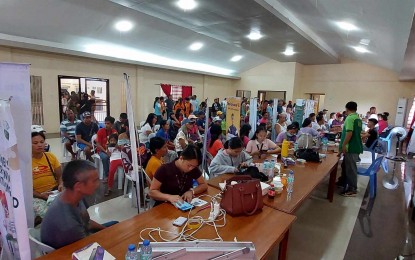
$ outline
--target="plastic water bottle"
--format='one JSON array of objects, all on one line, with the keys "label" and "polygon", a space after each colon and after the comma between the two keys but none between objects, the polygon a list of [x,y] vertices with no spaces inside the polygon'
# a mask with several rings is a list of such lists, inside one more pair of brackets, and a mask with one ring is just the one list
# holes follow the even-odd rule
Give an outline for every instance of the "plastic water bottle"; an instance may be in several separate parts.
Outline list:
[{"label": "plastic water bottle", "polygon": [[298,144],[296,141],[294,144],[294,151],[297,151],[298,149]]},{"label": "plastic water bottle", "polygon": [[322,140],[322,153],[327,153],[328,147],[328,140],[325,136]]},{"label": "plastic water bottle", "polygon": [[152,248],[149,240],[144,240],[142,245],[141,246],[140,256],[140,260],[148,260],[152,259]]},{"label": "plastic water bottle", "polygon": [[131,244],[128,246],[128,250],[125,256],[125,259],[128,260],[136,260],[140,259],[138,257],[138,251],[137,253],[136,248],[134,244]]},{"label": "plastic water bottle", "polygon": [[270,167],[268,159],[265,159],[263,165],[263,170],[265,175],[269,177],[269,169]]},{"label": "plastic water bottle", "polygon": [[290,169],[288,176],[287,192],[290,193],[294,192],[293,191],[294,179],[294,172],[291,170]]}]

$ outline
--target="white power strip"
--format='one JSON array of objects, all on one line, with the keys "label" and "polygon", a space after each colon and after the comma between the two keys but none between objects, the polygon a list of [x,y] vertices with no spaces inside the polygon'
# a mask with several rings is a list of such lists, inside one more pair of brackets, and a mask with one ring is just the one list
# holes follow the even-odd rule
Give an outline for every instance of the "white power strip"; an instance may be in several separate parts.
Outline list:
[{"label": "white power strip", "polygon": [[215,201],[214,203],[211,203],[211,210],[208,220],[211,221],[215,221],[218,216],[220,212],[220,207],[219,203]]}]

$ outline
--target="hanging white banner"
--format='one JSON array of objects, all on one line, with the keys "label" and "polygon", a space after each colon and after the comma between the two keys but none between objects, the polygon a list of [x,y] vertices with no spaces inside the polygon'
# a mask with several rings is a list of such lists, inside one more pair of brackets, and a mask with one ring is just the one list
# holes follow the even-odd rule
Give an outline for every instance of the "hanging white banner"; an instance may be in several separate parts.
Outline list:
[{"label": "hanging white banner", "polygon": [[[27,204],[25,205],[24,191],[26,190],[24,186],[32,186],[31,181],[31,174],[23,178],[22,174],[27,167],[28,160],[31,160],[31,149],[27,147],[28,141],[25,146],[26,149],[21,149],[22,141],[30,140],[30,126],[31,122],[30,103],[30,87],[29,66],[21,64],[8,64],[0,63],[0,201],[1,205],[0,210],[0,230],[3,250],[2,253],[3,259],[31,259],[30,248],[28,236],[28,225],[26,213]],[[16,131],[14,122],[20,122]],[[11,96],[13,96],[12,100],[6,100]],[[31,200],[29,208],[33,208]],[[32,196],[32,194],[26,194],[26,196]],[[27,121],[19,121],[23,119]],[[28,191],[32,191],[31,187]]]}]

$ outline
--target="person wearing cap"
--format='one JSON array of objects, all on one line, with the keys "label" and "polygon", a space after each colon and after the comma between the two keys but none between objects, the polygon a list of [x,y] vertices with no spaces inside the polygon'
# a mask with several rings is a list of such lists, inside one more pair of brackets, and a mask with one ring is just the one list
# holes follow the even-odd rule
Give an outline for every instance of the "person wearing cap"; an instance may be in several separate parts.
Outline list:
[{"label": "person wearing cap", "polygon": [[115,122],[114,127],[114,129],[119,133],[117,134],[121,134],[121,130],[124,126],[125,128],[125,123],[128,122],[128,118],[127,113],[121,113],[119,117],[119,120]]},{"label": "person wearing cap", "polygon": [[189,143],[193,143],[193,141],[190,137],[190,132],[195,124],[195,120],[185,119],[182,122],[182,126],[179,131],[174,141],[175,147],[175,149],[179,157],[181,153],[186,147]]},{"label": "person wearing cap", "polygon": [[200,133],[197,125],[196,122],[198,118],[195,115],[191,114],[188,118],[192,123],[192,127],[189,131],[190,137],[192,140],[196,142],[201,141],[201,135]]},{"label": "person wearing cap", "polygon": [[279,146],[281,146],[284,140],[286,140],[290,142],[292,144],[296,142],[298,129],[295,124],[290,124],[292,125],[287,126],[287,130],[280,133],[278,135],[276,139],[276,144]]},{"label": "person wearing cap", "polygon": [[[32,125],[31,128],[31,132],[34,133],[36,132],[41,133],[45,135],[46,133],[46,132],[43,128],[42,126],[38,125]],[[44,152],[49,152],[50,150],[50,146],[49,144],[45,142],[44,147]]]},{"label": "person wearing cap", "polygon": [[91,113],[87,111],[83,113],[83,121],[76,126],[76,131],[75,129],[77,145],[80,149],[84,151],[87,159],[92,160],[91,156],[92,154],[92,145],[91,140],[92,136],[96,134],[98,131],[98,125],[92,121]]},{"label": "person wearing cap", "polygon": [[299,134],[309,134],[313,136],[313,137],[317,137],[319,134],[319,132],[312,128],[312,122],[310,118],[306,118],[303,123],[302,126],[301,130],[300,128]]},{"label": "person wearing cap", "polygon": [[201,111],[199,112],[198,113],[198,119],[196,120],[196,124],[201,135],[202,133],[202,136],[205,132],[205,113]]},{"label": "person wearing cap", "polygon": [[81,121],[81,120],[75,118],[75,115],[72,110],[69,109],[66,111],[67,119],[63,120],[60,126],[60,130],[62,138],[62,143],[66,144],[65,145],[65,149],[71,154],[73,161],[76,157],[76,153],[73,150],[72,144],[73,145],[76,141],[75,130],[77,125],[82,122]]}]

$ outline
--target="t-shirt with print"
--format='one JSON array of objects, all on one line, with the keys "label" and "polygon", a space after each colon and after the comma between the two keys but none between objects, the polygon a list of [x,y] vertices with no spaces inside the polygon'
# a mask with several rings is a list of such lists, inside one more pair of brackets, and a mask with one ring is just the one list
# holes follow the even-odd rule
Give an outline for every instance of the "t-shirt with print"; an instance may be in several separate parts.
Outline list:
[{"label": "t-shirt with print", "polygon": [[57,158],[53,154],[49,152],[45,152],[40,159],[34,158],[32,156],[32,165],[33,187],[34,191],[41,193],[49,191],[58,186],[58,182],[55,179],[55,177],[50,168],[47,159],[48,158],[52,168],[53,168],[54,172],[60,167],[61,167],[60,163]]},{"label": "t-shirt with print", "polygon": [[40,237],[42,242],[56,249],[60,248],[69,244],[73,243],[86,237],[90,234],[89,229],[89,224],[90,218],[87,209],[88,206],[82,199],[79,203],[77,207],[75,207],[67,203],[63,202],[59,196],[51,204],[42,222],[42,226],[40,232]]},{"label": "t-shirt with print", "polygon": [[273,142],[269,139],[265,139],[262,143],[260,143],[256,140],[250,140],[247,145],[246,150],[249,153],[255,152],[260,150],[263,151],[273,150],[277,148],[278,146]]},{"label": "t-shirt with print", "polygon": [[207,149],[210,154],[214,157],[215,157],[219,150],[223,148],[223,145],[221,141],[219,140],[215,140],[215,141],[211,147],[209,142],[209,144],[206,145],[208,145],[208,149]]},{"label": "t-shirt with print", "polygon": [[90,142],[93,135],[97,133],[99,129],[97,124],[93,122],[90,123],[92,124],[86,125],[83,121],[76,126],[76,135],[80,135],[83,140],[87,142]]},{"label": "t-shirt with print", "polygon": [[154,175],[157,170],[162,164],[163,163],[162,160],[157,158],[158,157],[152,156],[151,157],[148,162],[146,167],[145,170],[150,179],[153,179]]},{"label": "t-shirt with print", "polygon": [[[97,137],[96,142],[100,143],[100,144],[106,151],[109,136],[112,134],[117,134],[117,131],[114,129],[109,129],[109,130],[105,128],[101,128],[97,133]],[[101,150],[97,148],[97,152],[99,153],[100,151]]]},{"label": "t-shirt with print", "polygon": [[174,141],[175,148],[176,152],[183,151],[183,149],[181,145],[180,144],[179,140],[181,139],[185,140],[186,145],[188,144],[189,134],[185,134],[182,130],[183,129],[180,129]]},{"label": "t-shirt with print", "polygon": [[145,133],[149,131],[150,131],[154,133],[154,128],[150,126],[151,125],[147,123],[141,128],[141,132],[139,136],[140,142],[144,143],[148,143],[149,141],[149,135]]},{"label": "t-shirt with print", "polygon": [[[163,194],[177,195],[181,196],[192,188],[193,179],[197,180],[202,174],[198,167],[195,168],[189,172],[183,174],[177,167],[175,163],[176,161],[167,164],[163,164],[155,173],[154,178],[158,180],[161,183],[160,190]],[[158,201],[157,204],[161,204],[161,201]]]},{"label": "t-shirt with print", "polygon": [[348,115],[345,120],[341,138],[341,140],[339,148],[340,152],[343,148],[342,147],[346,133],[352,131],[352,136],[349,142],[346,147],[347,154],[348,153],[350,153],[359,154],[363,152],[363,147],[361,139],[362,125],[362,121],[358,115],[357,113],[353,113],[349,115]]}]

